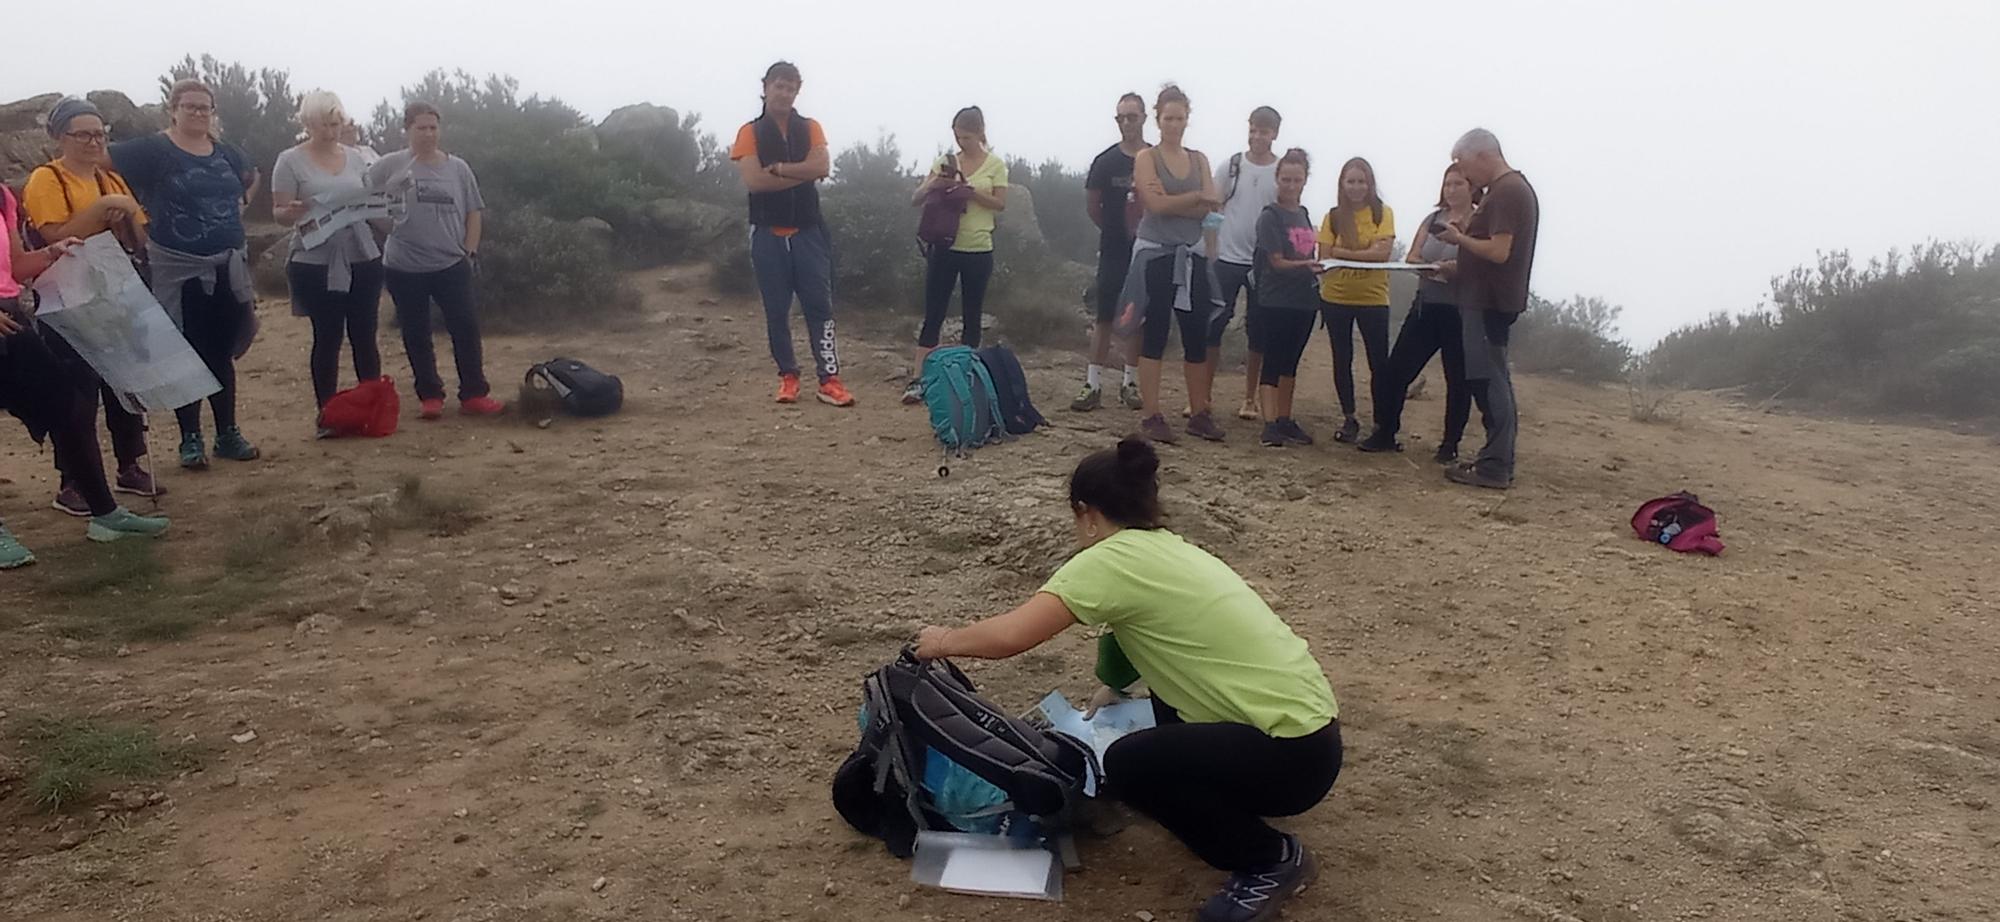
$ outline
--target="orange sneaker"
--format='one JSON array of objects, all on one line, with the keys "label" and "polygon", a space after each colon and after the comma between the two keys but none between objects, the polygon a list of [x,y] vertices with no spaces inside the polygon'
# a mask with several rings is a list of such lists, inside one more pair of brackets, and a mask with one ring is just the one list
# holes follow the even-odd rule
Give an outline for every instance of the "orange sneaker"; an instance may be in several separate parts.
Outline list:
[{"label": "orange sneaker", "polygon": [[420,400],[420,410],[419,417],[424,420],[437,420],[443,417],[444,411],[444,401],[440,398],[428,398]]},{"label": "orange sneaker", "polygon": [[855,399],[851,393],[846,389],[837,376],[830,376],[818,386],[817,397],[821,402],[838,407],[848,407],[854,405]]},{"label": "orange sneaker", "polygon": [[460,405],[460,414],[470,416],[491,416],[501,414],[505,409],[505,404],[489,396],[482,396],[463,400]]},{"label": "orange sneaker", "polygon": [[786,374],[781,376],[781,381],[776,396],[776,402],[783,404],[791,404],[797,402],[800,390],[800,380],[797,374]]}]

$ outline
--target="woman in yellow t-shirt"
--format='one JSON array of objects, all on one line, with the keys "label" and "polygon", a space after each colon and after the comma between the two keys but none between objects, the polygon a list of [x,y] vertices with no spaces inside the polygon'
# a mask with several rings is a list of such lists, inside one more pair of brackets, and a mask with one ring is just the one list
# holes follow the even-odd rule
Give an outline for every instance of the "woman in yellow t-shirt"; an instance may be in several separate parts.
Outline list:
[{"label": "woman in yellow t-shirt", "polygon": [[916,375],[903,395],[903,403],[912,404],[922,401],[921,371],[925,357],[938,346],[954,286],[960,289],[963,314],[962,344],[977,349],[980,341],[983,300],[994,269],[993,238],[997,214],[1005,209],[1009,172],[1003,158],[989,149],[983,113],[977,105],[959,110],[951,124],[959,152],[941,157],[913,196],[913,205],[922,206],[934,190],[963,186],[969,194],[951,246],[935,248],[928,257],[925,282],[925,314],[915,354]]},{"label": "woman in yellow t-shirt", "polygon": [[[108,128],[95,104],[73,96],[60,101],[51,111],[45,128],[59,146],[59,157],[30,171],[22,202],[28,225],[45,241],[89,237],[110,230],[125,250],[143,263],[147,217],[122,176],[112,166],[108,152]],[[52,350],[89,378],[88,415],[96,417],[96,404],[102,402],[105,429],[110,434],[117,467],[114,485],[117,492],[158,497],[166,493],[146,467],[147,449],[144,418],[125,409],[114,392],[92,374],[61,337],[50,331],[45,335]],[[90,516],[90,504],[71,478],[62,476],[54,506],[76,517]],[[59,471],[64,459],[55,458]]]},{"label": "woman in yellow t-shirt", "polygon": [[1342,753],[1336,699],[1311,650],[1227,564],[1160,526],[1157,455],[1145,439],[1129,438],[1080,462],[1070,478],[1069,496],[1080,550],[1032,598],[1012,611],[960,628],[927,627],[919,634],[917,656],[1001,659],[1032,649],[1076,623],[1112,628],[1100,641],[1097,674],[1105,686],[1092,700],[1093,710],[1143,678],[1150,689],[1158,726],[1119,738],[1104,754],[1106,790],[1165,827],[1212,867],[1231,873],[1227,885],[1201,909],[1201,920],[1258,918],[1310,881],[1314,865],[1299,839],[1270,828],[1263,817],[1300,815],[1327,797],[1339,771]]},{"label": "woman in yellow t-shirt", "polygon": [[[1336,389],[1344,420],[1335,437],[1338,442],[1354,443],[1359,437],[1353,368],[1353,330],[1359,326],[1371,377],[1371,400],[1375,382],[1388,379],[1390,289],[1387,270],[1342,269],[1327,271],[1321,278],[1322,317],[1332,344]],[[1387,263],[1396,237],[1393,212],[1380,198],[1371,164],[1357,156],[1342,166],[1336,205],[1328,213],[1319,232],[1319,258]]]}]

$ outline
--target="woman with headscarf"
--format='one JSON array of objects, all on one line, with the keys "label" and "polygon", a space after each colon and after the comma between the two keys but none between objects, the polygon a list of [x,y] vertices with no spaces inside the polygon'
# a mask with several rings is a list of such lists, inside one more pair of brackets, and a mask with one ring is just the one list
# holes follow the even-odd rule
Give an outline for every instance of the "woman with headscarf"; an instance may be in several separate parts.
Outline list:
[{"label": "woman with headscarf", "polygon": [[[45,128],[59,146],[59,156],[30,172],[21,202],[31,234],[43,241],[90,237],[108,230],[143,269],[147,219],[123,177],[111,165],[107,150],[108,130],[100,111],[91,102],[73,97],[61,100],[50,112]],[[56,332],[44,328],[43,335],[53,353],[66,364],[83,391],[76,410],[86,416],[92,433],[92,451],[98,451],[94,433],[98,403],[102,403],[105,428],[110,433],[117,466],[114,490],[147,497],[166,494],[144,464],[147,453],[145,418],[125,409],[119,398]],[[90,516],[89,504],[69,478],[63,477],[53,507],[77,517]],[[61,457],[56,459],[58,470],[64,468]]]},{"label": "woman with headscarf", "polygon": [[[170,126],[163,132],[110,145],[110,154],[118,171],[128,180],[152,222],[146,251],[153,293],[221,386],[209,399],[216,427],[214,453],[225,459],[250,462],[261,455],[237,427],[235,360],[246,352],[256,332],[255,301],[249,275],[247,247],[241,212],[247,191],[255,185],[257,173],[241,150],[214,137],[215,111],[213,91],[199,80],[183,79],[169,89],[167,104]],[[200,402],[175,410],[181,433],[179,456],[182,467],[201,471],[209,466],[201,428]]]},{"label": "woman with headscarf", "polygon": [[[33,319],[22,302],[23,284],[33,279],[82,241],[70,236],[46,247],[28,250],[17,233],[17,204],[10,189],[0,184],[0,408],[20,419],[37,442],[46,437],[56,444],[63,477],[82,494],[90,517],[85,536],[92,541],[107,542],[130,536],[157,536],[169,528],[167,518],[140,516],[118,505],[106,480],[100,453],[94,444],[94,413],[77,413],[80,396],[90,391],[67,376],[65,364],[57,361],[35,329]],[[0,524],[0,571],[35,563],[33,553]]]}]

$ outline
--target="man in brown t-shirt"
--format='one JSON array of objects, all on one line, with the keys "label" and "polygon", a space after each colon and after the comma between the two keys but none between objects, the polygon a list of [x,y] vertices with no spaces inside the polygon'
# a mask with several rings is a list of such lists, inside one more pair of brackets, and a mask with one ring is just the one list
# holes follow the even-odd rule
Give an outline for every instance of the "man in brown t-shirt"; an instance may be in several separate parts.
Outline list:
[{"label": "man in brown t-shirt", "polygon": [[1476,396],[1481,396],[1488,439],[1472,463],[1447,469],[1446,476],[1456,483],[1506,490],[1513,481],[1518,418],[1507,354],[1510,327],[1527,306],[1539,221],[1538,197],[1527,179],[1507,163],[1496,136],[1484,129],[1475,129],[1460,137],[1451,154],[1472,186],[1485,188],[1484,196],[1465,226],[1450,225],[1437,237],[1458,248],[1454,278],[1463,315],[1461,326],[1465,348],[1465,374]]}]

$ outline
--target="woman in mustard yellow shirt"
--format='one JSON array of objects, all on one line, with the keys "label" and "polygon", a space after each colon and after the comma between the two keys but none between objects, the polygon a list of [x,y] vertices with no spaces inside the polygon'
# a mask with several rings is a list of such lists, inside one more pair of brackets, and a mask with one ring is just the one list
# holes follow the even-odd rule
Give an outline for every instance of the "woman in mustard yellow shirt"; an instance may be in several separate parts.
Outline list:
[{"label": "woman in mustard yellow shirt", "polygon": [[[1375,381],[1386,381],[1388,368],[1390,289],[1387,270],[1342,269],[1325,272],[1321,279],[1322,316],[1331,341],[1337,393],[1344,419],[1335,440],[1350,444],[1359,438],[1353,367],[1353,330],[1359,326],[1371,377],[1371,400]],[[1342,166],[1336,206],[1328,212],[1319,233],[1319,258],[1371,262],[1388,262],[1396,235],[1393,212],[1380,198],[1371,164],[1357,156]]]}]

